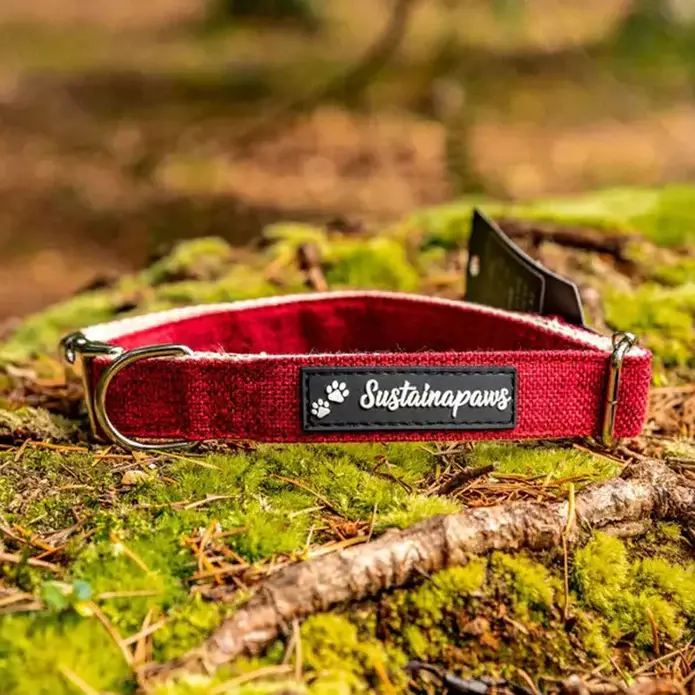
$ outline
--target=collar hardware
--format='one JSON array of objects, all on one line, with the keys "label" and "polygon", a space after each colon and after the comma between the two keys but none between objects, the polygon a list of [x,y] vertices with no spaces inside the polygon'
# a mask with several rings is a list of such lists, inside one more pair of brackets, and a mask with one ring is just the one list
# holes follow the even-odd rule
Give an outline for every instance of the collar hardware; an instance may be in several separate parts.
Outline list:
[{"label": "collar hardware", "polygon": [[637,342],[637,336],[627,332],[615,332],[612,337],[613,350],[610,357],[604,395],[604,410],[601,441],[604,446],[611,448],[615,445],[614,433],[618,402],[618,394],[625,355]]}]

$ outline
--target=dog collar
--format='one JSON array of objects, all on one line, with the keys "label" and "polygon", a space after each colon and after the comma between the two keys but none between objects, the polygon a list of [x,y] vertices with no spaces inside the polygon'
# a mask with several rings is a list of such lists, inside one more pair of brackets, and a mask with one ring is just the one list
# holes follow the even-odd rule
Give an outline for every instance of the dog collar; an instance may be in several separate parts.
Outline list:
[{"label": "dog collar", "polygon": [[555,318],[503,310],[460,301],[389,292],[363,291],[310,294],[176,309],[93,326],[63,339],[65,360],[80,364],[93,431],[129,448],[162,449],[202,440],[247,440],[273,442],[339,442],[406,440],[546,439],[592,436],[610,445],[615,438],[638,435],[644,421],[651,376],[651,355],[629,334],[616,334],[611,338]]}]

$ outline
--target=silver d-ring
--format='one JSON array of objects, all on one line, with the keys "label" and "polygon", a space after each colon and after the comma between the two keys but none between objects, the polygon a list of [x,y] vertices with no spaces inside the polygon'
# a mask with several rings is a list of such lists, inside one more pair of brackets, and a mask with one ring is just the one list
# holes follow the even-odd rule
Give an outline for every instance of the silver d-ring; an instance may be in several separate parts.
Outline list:
[{"label": "silver d-ring", "polygon": [[143,443],[129,438],[118,431],[109,418],[106,406],[106,399],[109,386],[118,373],[126,367],[141,359],[182,355],[192,355],[192,350],[185,345],[173,344],[164,344],[138,348],[125,352],[117,358],[102,372],[96,387],[94,399],[94,410],[97,421],[103,431],[113,442],[130,449],[147,450],[165,450],[183,447],[191,443],[184,441],[167,442],[158,444],[152,443]]}]

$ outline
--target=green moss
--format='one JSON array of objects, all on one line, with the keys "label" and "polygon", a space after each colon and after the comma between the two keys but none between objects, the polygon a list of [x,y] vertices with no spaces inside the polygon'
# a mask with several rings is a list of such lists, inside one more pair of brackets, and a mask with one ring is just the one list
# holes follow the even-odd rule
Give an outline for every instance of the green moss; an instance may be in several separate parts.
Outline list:
[{"label": "green moss", "polygon": [[676,523],[660,522],[658,525],[658,529],[661,535],[668,539],[670,541],[675,543],[680,541],[682,537],[681,530],[680,526]]},{"label": "green moss", "polygon": [[612,233],[639,234],[660,246],[678,246],[695,243],[695,187],[688,185],[672,185],[659,189],[617,188],[592,192],[565,198],[551,198],[522,204],[507,204],[475,197],[465,198],[450,204],[415,213],[409,220],[413,228],[424,229],[425,247],[433,245],[454,249],[464,244],[470,232],[470,217],[473,207],[479,207],[492,217],[510,217],[573,226],[584,226],[606,230]]},{"label": "green moss", "polygon": [[483,584],[486,578],[487,562],[481,558],[472,558],[465,566],[452,568],[438,572],[432,579],[432,584],[436,587],[438,591],[454,596],[464,596],[481,590]]},{"label": "green moss", "polygon": [[334,456],[349,456],[350,460],[363,471],[393,480],[398,479],[408,484],[415,485],[432,470],[433,459],[431,454],[426,447],[410,443],[363,443],[357,444],[324,446],[323,450],[330,452]]},{"label": "green moss", "polygon": [[651,206],[641,211],[637,208],[630,217],[631,226],[648,238],[661,245],[668,246],[677,246],[695,243],[695,187],[688,185],[672,185],[656,191],[652,191],[653,200],[648,191],[635,192],[634,198],[643,197],[651,202]]},{"label": "green moss", "polygon": [[326,274],[327,280],[331,286],[341,287],[368,288],[407,291],[414,291],[419,287],[420,281],[416,270],[410,262],[402,245],[391,239],[379,237],[373,239],[352,241],[336,244],[327,260],[329,264]]},{"label": "green moss", "polygon": [[430,643],[426,636],[420,628],[414,625],[406,625],[403,631],[403,639],[406,650],[416,658],[420,660],[427,660],[429,652]]},{"label": "green moss", "polygon": [[[592,615],[574,600],[572,606],[572,623],[566,623],[557,609],[557,600],[563,590],[561,568],[552,565],[546,557],[494,554],[491,560],[475,557],[466,567],[438,572],[414,588],[397,590],[378,601],[377,605],[369,604],[348,609],[344,615],[370,634],[379,634],[384,643],[397,645],[401,651],[400,659],[418,659],[444,666],[450,670],[472,676],[494,673],[511,676],[518,666],[531,672],[560,673],[589,659],[602,660],[610,654],[609,623],[603,616]],[[378,618],[364,622],[365,616]]]},{"label": "green moss", "polygon": [[[160,612],[188,598],[177,575],[188,574],[191,555],[182,551],[176,540],[163,537],[159,528],[156,536],[124,539],[123,543],[107,541],[90,544],[78,557],[72,567],[72,574],[90,585],[95,595],[107,592],[152,592],[151,596],[133,596],[127,599],[127,611],[122,598],[103,601],[102,610],[124,634],[136,634],[150,607]],[[123,545],[140,559],[149,570],[144,569],[127,554]]]},{"label": "green moss", "polygon": [[194,240],[177,246],[169,255],[152,265],[145,273],[143,279],[151,285],[158,285],[168,281],[188,279],[202,281],[218,279],[230,264],[233,254],[232,250],[228,243],[221,239],[212,237]]},{"label": "green moss", "polygon": [[470,227],[472,212],[475,207],[481,207],[485,213],[494,217],[504,208],[500,205],[492,204],[481,198],[470,199],[466,198],[452,203],[416,212],[411,217],[400,229],[402,234],[409,234],[418,233],[422,236],[421,251],[427,251],[433,248],[441,248],[450,250],[464,248],[470,234]]},{"label": "green moss", "polygon": [[[235,686],[231,686],[224,692],[230,695],[286,695],[290,693],[298,695],[305,693],[322,692],[310,689],[303,683],[284,677],[253,679]],[[225,683],[225,679],[221,677],[210,677],[192,674],[186,677],[160,685],[154,688],[153,695],[219,695],[221,686]],[[228,680],[233,680],[264,666],[255,660],[240,660],[243,667],[234,669],[234,675]],[[333,692],[350,694],[350,690],[337,690]]]},{"label": "green moss", "polygon": [[280,223],[270,225],[264,229],[263,235],[265,240],[272,244],[270,252],[275,262],[282,261],[286,263],[296,263],[296,253],[302,245],[309,244],[314,246],[323,258],[330,248],[327,232],[323,229],[304,224],[290,223]]},{"label": "green moss", "polygon": [[695,460],[695,441],[689,438],[673,438],[664,442],[665,454],[668,457],[672,457],[684,459],[691,459]]},{"label": "green moss", "polygon": [[573,574],[582,599],[586,605],[604,613],[610,611],[616,597],[623,589],[628,579],[629,565],[627,554],[624,544],[617,538],[598,532],[587,545],[575,552],[573,563]]},{"label": "green moss", "polygon": [[[50,489],[78,486],[55,496],[40,496],[26,507],[9,510],[8,521],[28,524],[27,516],[36,517],[50,529],[66,528],[74,523],[73,509],[81,509],[86,518],[82,529],[91,534],[88,543],[68,546],[68,581],[78,580],[90,586],[95,597],[112,592],[147,592],[153,595],[98,600],[107,618],[126,636],[136,633],[149,610],[167,623],[153,635],[155,657],[163,659],[173,658],[201,641],[232,607],[202,602],[199,596],[189,593],[189,579],[196,570],[195,556],[181,541],[216,520],[221,530],[236,529],[240,532],[225,538],[225,543],[248,561],[265,560],[278,553],[302,553],[310,536],[320,543],[321,528],[327,528],[321,502],[310,491],[273,477],[277,475],[305,484],[341,511],[347,519],[369,520],[377,509],[377,529],[383,528],[382,516],[408,514],[412,520],[457,506],[447,500],[407,491],[404,486],[416,485],[432,465],[433,457],[417,444],[376,445],[282,446],[264,445],[247,452],[161,457],[139,485],[119,487],[122,474],[109,474],[112,461],[95,462],[90,454],[63,454],[50,450],[26,450],[22,462],[13,462],[14,452],[2,454],[12,467],[21,465],[26,477],[20,481],[14,477],[10,498],[44,479]],[[362,688],[377,681],[373,659],[386,659],[375,637],[372,649],[362,650],[359,655],[359,674],[350,677]],[[480,582],[481,566],[474,564],[462,570],[452,570],[449,581],[456,579],[459,588],[439,586],[443,603],[451,590],[466,591]],[[40,579],[33,574],[21,586],[39,591]],[[222,496],[199,507],[184,509],[188,503],[204,501],[208,495]],[[73,670],[89,682],[90,671]],[[329,687],[330,677],[321,674],[319,680]],[[65,618],[47,617],[47,624]],[[399,663],[394,657],[388,655],[388,664]],[[120,693],[126,686],[110,686]],[[389,475],[377,475],[381,466]]]},{"label": "green moss", "polygon": [[51,413],[44,409],[25,406],[15,410],[0,409],[0,439],[8,439],[17,440],[30,439],[40,441],[64,442],[73,440],[77,434],[77,428],[68,420],[62,416]]},{"label": "green moss", "polygon": [[614,641],[628,636],[633,638],[638,648],[652,646],[654,629],[675,641],[683,634],[687,619],[695,618],[695,602],[693,598],[695,587],[695,565],[691,564],[685,567],[671,563],[659,558],[646,558],[629,563],[626,547],[620,540],[603,534],[597,534],[586,546],[575,554],[573,575],[582,601],[603,615],[609,622],[609,629]]},{"label": "green moss", "polygon": [[340,673],[329,672],[320,674],[318,676],[311,685],[309,691],[313,695],[352,695],[355,691],[359,692],[363,686],[354,687],[354,683],[347,679],[343,678]]},{"label": "green moss", "polygon": [[659,558],[645,558],[637,563],[634,569],[636,581],[642,586],[647,586],[669,598],[689,618],[695,619],[695,564],[691,564],[686,567],[678,566]]},{"label": "green moss", "polygon": [[661,522],[655,522],[647,531],[643,539],[644,545],[652,549],[649,553],[637,556],[662,560],[672,565],[687,564],[692,558],[682,533],[681,528],[677,523]]},{"label": "green moss", "polygon": [[374,527],[381,531],[390,527],[405,528],[421,521],[434,515],[455,513],[461,510],[460,505],[453,500],[437,496],[427,497],[412,495],[404,499],[399,506],[379,515]]},{"label": "green moss", "polygon": [[426,628],[435,628],[443,621],[445,611],[454,611],[461,601],[473,592],[480,590],[485,579],[487,562],[483,559],[472,559],[466,566],[444,570],[437,573],[427,582],[423,584],[408,595],[408,608],[417,615],[417,624]]},{"label": "green moss", "polygon": [[325,668],[352,671],[358,672],[362,670],[361,657],[363,656],[356,626],[341,616],[325,614],[310,617],[303,623],[301,631],[304,655],[304,663],[310,668],[320,670]]},{"label": "green moss", "polygon": [[695,259],[687,257],[685,258],[681,257],[676,261],[659,265],[650,269],[650,278],[656,282],[674,287],[680,285],[695,282]]},{"label": "green moss", "polygon": [[652,622],[659,634],[666,635],[673,640],[677,639],[682,635],[684,624],[676,606],[660,596],[643,592],[638,594],[625,594],[620,600],[616,608],[610,627],[613,638],[617,640],[628,637],[632,638],[637,647],[646,648],[653,646],[654,640]]},{"label": "green moss", "polygon": [[413,291],[419,287],[420,281],[417,270],[406,251],[405,240],[400,239],[392,232],[370,238],[345,236],[340,234],[329,235],[323,230],[306,225],[290,224],[272,225],[263,235],[274,244],[268,251],[276,267],[285,267],[297,264],[297,253],[300,246],[310,244],[314,247],[325,266],[326,279],[331,287],[366,288]]},{"label": "green moss", "polygon": [[687,284],[673,288],[662,287],[654,284],[646,284],[634,290],[627,292],[617,289],[606,287],[603,297],[606,320],[609,325],[618,330],[629,331],[637,334],[644,345],[653,351],[658,362],[665,366],[689,365],[692,361],[693,347],[695,343],[695,284]]},{"label": "green moss", "polygon": [[573,609],[573,616],[576,620],[577,632],[581,642],[589,657],[601,663],[609,659],[610,653],[610,645],[605,624],[599,619],[583,611],[577,610],[575,606]]},{"label": "green moss", "polygon": [[60,339],[67,333],[78,328],[107,321],[114,316],[114,301],[108,292],[89,292],[62,303],[24,321],[6,342],[0,347],[0,362],[20,362],[39,352],[55,353]]},{"label": "green moss", "polygon": [[231,609],[227,606],[204,601],[200,594],[194,594],[191,600],[185,604],[176,606],[167,613],[167,620],[164,626],[153,635],[153,642],[155,657],[158,661],[165,662],[173,659],[198,646],[222,620]]},{"label": "green moss", "polygon": [[[414,496],[398,483],[398,477],[405,482],[414,481],[425,465],[426,454],[416,445],[392,445],[386,446],[360,445],[330,446],[260,447],[257,454],[265,461],[266,470],[275,474],[302,480],[310,480],[312,489],[325,497],[340,511],[350,518],[370,518],[376,506],[379,516],[420,504],[420,519],[430,508],[430,516],[441,509],[435,499],[422,495]],[[374,475],[372,471],[377,470],[381,455],[389,461],[393,472],[391,477]],[[290,483],[270,480],[265,480],[264,487],[290,492],[297,489]],[[315,499],[310,494],[302,493],[307,503],[315,504]]]},{"label": "green moss", "polygon": [[480,466],[493,464],[497,473],[523,475],[531,477],[549,476],[548,481],[585,476],[592,480],[607,479],[616,475],[621,470],[619,466],[603,457],[596,456],[586,451],[571,448],[552,446],[520,448],[517,444],[480,443],[476,445],[471,458],[471,465]]},{"label": "green moss", "polygon": [[[378,641],[365,635],[360,635],[355,625],[340,615],[320,614],[308,618],[302,626],[301,631],[303,655],[303,662],[306,668],[319,673],[327,673],[351,687],[351,692],[367,692],[369,683],[376,684],[378,679],[375,669],[387,669],[391,660],[389,654]],[[404,682],[404,673],[393,670],[390,675],[394,686]]]},{"label": "green moss", "polygon": [[584,225],[617,231],[636,232],[660,245],[669,246],[688,244],[695,242],[693,231],[695,219],[695,188],[688,185],[670,185],[660,189],[617,188],[589,193],[566,199],[550,199],[528,205],[513,206],[512,214],[566,224]]},{"label": "green moss", "polygon": [[103,627],[96,618],[82,617],[73,612],[63,613],[58,617],[50,614],[36,614],[4,617],[0,625],[0,681],[5,695],[74,695],[75,691],[61,670],[66,668],[76,674],[96,690],[124,692],[124,686],[130,679],[130,671],[119,651]]},{"label": "green moss", "polygon": [[583,225],[620,232],[630,230],[633,221],[650,213],[659,204],[660,192],[652,189],[646,190],[627,188],[615,188],[582,194],[570,197],[545,199],[532,203],[516,205],[511,208],[512,214],[534,219],[570,225]]},{"label": "green moss", "polygon": [[155,298],[156,306],[148,306],[148,310],[162,309],[189,304],[208,304],[228,302],[262,297],[277,294],[279,290],[253,269],[242,264],[237,264],[230,270],[220,277],[216,282],[202,283],[192,280],[165,285],[158,289]]},{"label": "green moss", "polygon": [[493,570],[509,578],[514,596],[514,604],[518,613],[523,616],[529,615],[531,611],[550,611],[554,604],[557,582],[543,565],[522,555],[494,554],[493,559]]}]

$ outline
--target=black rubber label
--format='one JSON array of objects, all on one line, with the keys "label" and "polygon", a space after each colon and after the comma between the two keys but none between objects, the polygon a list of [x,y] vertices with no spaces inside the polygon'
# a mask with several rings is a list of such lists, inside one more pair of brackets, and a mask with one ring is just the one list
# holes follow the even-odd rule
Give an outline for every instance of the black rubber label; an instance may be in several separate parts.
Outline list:
[{"label": "black rubber label", "polygon": [[439,429],[468,430],[511,429],[516,425],[516,369],[512,367],[405,367],[314,368],[306,367],[301,369],[303,427],[305,431],[346,431]]}]

